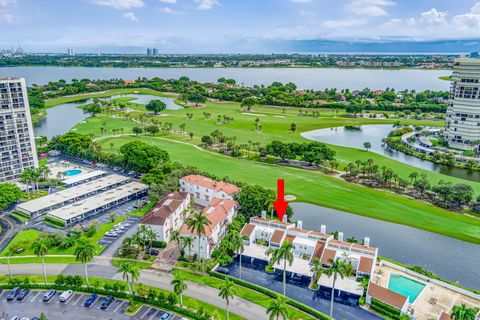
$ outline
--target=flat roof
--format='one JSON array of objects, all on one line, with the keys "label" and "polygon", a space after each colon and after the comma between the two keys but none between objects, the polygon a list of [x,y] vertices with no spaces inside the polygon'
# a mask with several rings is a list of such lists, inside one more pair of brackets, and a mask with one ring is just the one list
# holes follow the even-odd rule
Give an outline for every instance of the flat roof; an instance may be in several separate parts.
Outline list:
[{"label": "flat roof", "polygon": [[88,198],[82,201],[77,202],[50,212],[48,215],[64,220],[68,220],[102,207],[111,203],[122,199],[128,196],[147,189],[147,186],[138,182],[131,182],[126,184]]},{"label": "flat roof", "polygon": [[17,205],[17,209],[29,212],[35,212],[43,210],[53,206],[61,204],[64,202],[69,201],[107,187],[129,180],[131,178],[119,175],[113,174],[102,178],[95,180],[70,188],[33,200]]},{"label": "flat roof", "polygon": [[[358,295],[363,295],[363,288],[360,283],[355,280],[355,279],[351,277],[347,277],[343,278],[337,277],[335,284],[335,289],[351,293]],[[333,285],[333,277],[329,277],[324,274],[322,274],[318,282],[319,285],[324,286],[331,288]]]},{"label": "flat roof", "polygon": [[95,171],[89,172],[71,177],[62,181],[63,184],[67,184],[68,185],[77,183],[83,181],[101,176],[106,174],[106,172],[105,171],[97,170]]}]

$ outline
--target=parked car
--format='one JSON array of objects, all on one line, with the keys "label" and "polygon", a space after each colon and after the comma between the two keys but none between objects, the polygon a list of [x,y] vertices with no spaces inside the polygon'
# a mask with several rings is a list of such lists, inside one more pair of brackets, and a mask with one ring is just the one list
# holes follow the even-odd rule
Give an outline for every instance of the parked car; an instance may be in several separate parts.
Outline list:
[{"label": "parked car", "polygon": [[150,249],[147,251],[147,254],[156,256],[159,255],[160,251],[156,249],[152,249],[154,248]]},{"label": "parked car", "polygon": [[100,307],[102,310],[106,310],[111,304],[114,300],[114,297],[110,296],[106,297],[105,297]]},{"label": "parked car", "polygon": [[220,273],[228,275],[230,272],[230,270],[228,268],[224,267],[218,267],[216,271]]},{"label": "parked car", "polygon": [[11,301],[15,299],[20,292],[20,288],[18,287],[16,287],[12,289],[7,296],[7,301]]},{"label": "parked car", "polygon": [[113,231],[110,231],[106,233],[105,236],[110,237],[117,237],[118,235],[119,234]]},{"label": "parked car", "polygon": [[94,293],[85,301],[84,306],[88,308],[92,306],[96,300],[98,296],[96,296],[98,295]]},{"label": "parked car", "polygon": [[60,303],[61,302],[65,302],[73,295],[73,291],[72,290],[68,290],[64,292],[59,296]]},{"label": "parked car", "polygon": [[55,295],[56,294],[56,290],[51,289],[46,292],[45,293],[43,296],[43,301],[46,302],[50,301]]},{"label": "parked car", "polygon": [[165,320],[170,319],[173,315],[172,313],[168,312],[164,313],[159,319],[160,320]]},{"label": "parked car", "polygon": [[14,316],[9,319],[10,320],[20,320],[22,319],[18,316]]},{"label": "parked car", "polygon": [[19,301],[23,301],[28,294],[30,293],[30,289],[22,289],[19,293],[16,299]]}]

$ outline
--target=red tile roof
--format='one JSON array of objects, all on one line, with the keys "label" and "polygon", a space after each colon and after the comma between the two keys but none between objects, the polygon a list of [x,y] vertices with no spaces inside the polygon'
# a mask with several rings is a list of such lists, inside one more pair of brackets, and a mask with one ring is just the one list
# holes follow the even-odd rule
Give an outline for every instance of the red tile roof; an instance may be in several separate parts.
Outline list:
[{"label": "red tile roof", "polygon": [[250,237],[250,236],[254,230],[255,229],[255,225],[249,223],[245,225],[241,231],[241,235],[243,236]]},{"label": "red tile roof", "polygon": [[284,242],[288,240],[289,243],[292,244],[296,237],[297,236],[289,235],[287,234],[285,238],[285,241]]},{"label": "red tile roof", "polygon": [[335,258],[336,254],[336,250],[329,249],[325,249],[322,254],[321,259],[322,264],[330,265],[332,260]]},{"label": "red tile roof", "polygon": [[[205,228],[205,234],[204,236],[208,238],[212,235],[214,230],[217,225],[227,220],[229,211],[238,205],[237,201],[231,200],[214,198],[207,207],[204,208],[203,212],[205,216],[210,222]],[[186,224],[184,224],[181,229],[181,233],[188,234],[194,234]]]},{"label": "red tile roof", "polygon": [[164,225],[166,220],[181,206],[184,201],[188,198],[189,194],[185,192],[175,192],[163,196],[158,202],[139,222],[139,224],[160,225]]},{"label": "red tile roof", "polygon": [[373,261],[373,259],[371,258],[361,256],[358,268],[358,272],[370,274],[372,269]]},{"label": "red tile roof", "polygon": [[325,248],[326,243],[321,241],[317,241],[317,244],[313,252],[312,259],[313,260],[315,258],[321,259],[321,257]]},{"label": "red tile roof", "polygon": [[382,302],[401,310],[405,304],[408,298],[393,291],[370,282],[368,290],[368,295]]},{"label": "red tile roof", "polygon": [[275,230],[270,240],[270,242],[277,244],[281,244],[281,242],[285,233],[284,231],[280,230]]},{"label": "red tile roof", "polygon": [[442,313],[438,319],[439,320],[450,320],[451,318],[449,314],[444,312],[442,312]]},{"label": "red tile roof", "polygon": [[198,185],[206,188],[211,189],[218,191],[222,191],[229,195],[233,195],[235,193],[241,190],[235,185],[221,181],[216,181],[204,176],[198,175],[189,175],[182,178],[184,180],[192,184]]}]

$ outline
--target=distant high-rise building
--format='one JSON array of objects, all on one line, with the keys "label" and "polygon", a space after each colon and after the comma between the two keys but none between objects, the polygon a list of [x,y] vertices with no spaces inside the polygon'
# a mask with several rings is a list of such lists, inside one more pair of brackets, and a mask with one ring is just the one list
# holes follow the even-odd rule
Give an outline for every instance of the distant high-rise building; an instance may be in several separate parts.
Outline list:
[{"label": "distant high-rise building", "polygon": [[158,49],[154,48],[147,48],[147,54],[148,56],[155,55],[155,56],[158,55]]},{"label": "distant high-rise building", "polygon": [[459,58],[454,61],[452,79],[450,98],[448,105],[446,118],[445,137],[448,141],[449,146],[456,149],[467,150],[471,150],[480,143],[480,59],[464,58]]},{"label": "distant high-rise building", "polygon": [[0,182],[12,180],[19,178],[20,174],[27,168],[37,167],[38,165],[33,129],[28,100],[25,79],[21,78],[4,78],[0,77]]},{"label": "distant high-rise building", "polygon": [[480,56],[479,52],[471,52],[469,55],[470,58],[480,58]]},{"label": "distant high-rise building", "polygon": [[149,48],[147,50],[147,55],[149,55],[149,56],[153,54],[153,50]]},{"label": "distant high-rise building", "polygon": [[75,52],[73,48],[68,48],[67,52],[68,56],[75,56]]},{"label": "distant high-rise building", "polygon": [[155,48],[153,49],[152,50],[153,55],[157,56],[158,54],[158,49]]}]

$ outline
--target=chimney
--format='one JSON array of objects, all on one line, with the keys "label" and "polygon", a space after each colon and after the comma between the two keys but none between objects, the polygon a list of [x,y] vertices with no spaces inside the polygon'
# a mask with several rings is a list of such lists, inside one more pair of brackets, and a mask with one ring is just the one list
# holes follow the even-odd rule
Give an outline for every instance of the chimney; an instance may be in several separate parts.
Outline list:
[{"label": "chimney", "polygon": [[364,246],[366,247],[370,247],[370,239],[369,237],[365,237],[364,240]]},{"label": "chimney", "polygon": [[338,235],[338,240],[343,242],[344,240],[344,236],[343,232],[339,232]]},{"label": "chimney", "polygon": [[264,210],[262,210],[261,215],[262,219],[266,219],[266,211]]},{"label": "chimney", "polygon": [[287,223],[288,222],[288,218],[286,214],[284,214],[282,221],[282,222]]},{"label": "chimney", "polygon": [[326,225],[321,225],[321,230],[319,231],[323,234],[326,234]]},{"label": "chimney", "polygon": [[302,228],[303,230],[303,221],[299,220],[297,222],[297,228],[301,230]]}]

